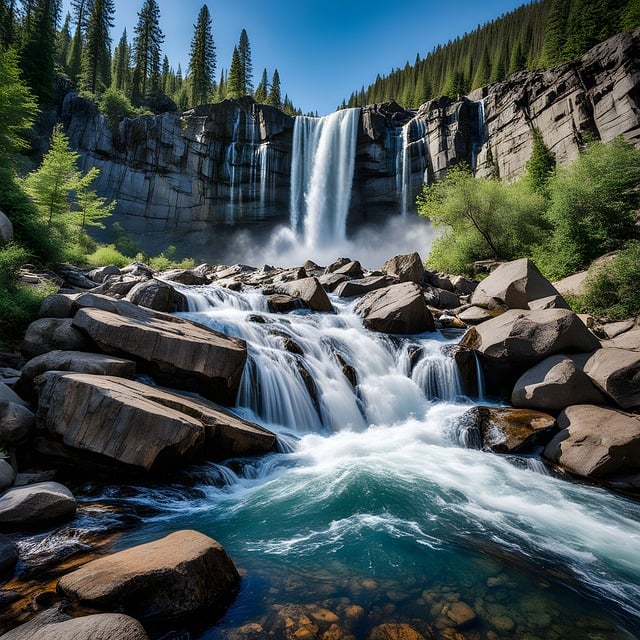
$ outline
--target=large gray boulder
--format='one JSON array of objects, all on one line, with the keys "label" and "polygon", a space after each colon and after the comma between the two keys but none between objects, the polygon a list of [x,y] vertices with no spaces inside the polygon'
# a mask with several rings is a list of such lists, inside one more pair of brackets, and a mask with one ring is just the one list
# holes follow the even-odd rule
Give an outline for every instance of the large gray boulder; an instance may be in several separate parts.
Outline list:
[{"label": "large gray boulder", "polygon": [[158,311],[168,313],[188,310],[188,303],[185,295],[178,291],[171,285],[153,278],[141,282],[136,285],[126,294],[125,299],[135,304]]},{"label": "large gray boulder", "polygon": [[28,327],[21,348],[23,355],[29,359],[53,350],[74,350],[79,351],[92,350],[92,345],[85,335],[74,326],[71,318],[43,318],[32,322]]},{"label": "large gray boulder", "polygon": [[0,247],[8,243],[12,240],[14,235],[13,230],[13,226],[11,222],[7,216],[0,210]]},{"label": "large gray boulder", "polygon": [[588,377],[610,398],[623,409],[630,409],[640,406],[640,353],[623,349],[609,348],[596,351],[586,362],[584,370]]},{"label": "large gray boulder", "polygon": [[559,411],[570,405],[585,404],[606,404],[606,400],[602,393],[598,390],[574,358],[559,354],[547,358],[524,373],[515,384],[511,397],[511,403],[516,407],[524,407],[549,411]]},{"label": "large gray boulder", "polygon": [[389,286],[369,293],[360,298],[354,307],[355,312],[363,317],[363,323],[366,328],[384,333],[399,334],[416,334],[435,330],[435,324],[422,291],[419,286],[412,282],[406,282]]},{"label": "large gray boulder", "polygon": [[603,341],[601,345],[605,348],[613,348],[624,349],[630,351],[640,352],[640,327],[626,332],[612,339]]},{"label": "large gray boulder", "polygon": [[234,405],[247,354],[245,341],[231,338],[198,324],[166,314],[139,309],[136,317],[126,317],[98,309],[86,308],[78,311],[73,319],[73,326],[88,335],[102,352],[133,359],[160,382],[166,382],[168,386],[197,392],[204,396],[227,405]]},{"label": "large gray boulder", "polygon": [[90,562],[59,580],[57,589],[77,604],[101,610],[124,612],[144,622],[158,622],[205,612],[209,615],[222,612],[233,599],[238,589],[240,577],[232,561],[218,542],[196,531],[185,530],[173,533],[159,540],[131,548]]},{"label": "large gray boulder", "polygon": [[40,613],[29,621],[1,636],[0,640],[147,640],[150,638],[140,623],[132,617],[121,614],[96,614],[73,618],[57,609],[51,609]]},{"label": "large gray boulder", "polygon": [[277,285],[276,289],[278,293],[285,294],[295,298],[299,298],[312,310],[320,312],[334,312],[333,307],[323,287],[316,277],[309,277],[290,282],[282,283]]},{"label": "large gray boulder", "polygon": [[399,282],[412,282],[420,285],[423,281],[425,274],[424,264],[418,253],[415,252],[411,254],[399,255],[394,257],[384,263],[381,270],[387,275],[398,279]]},{"label": "large gray boulder", "polygon": [[45,528],[58,521],[72,519],[75,514],[77,506],[73,494],[64,486],[55,482],[43,482],[20,487],[13,487],[0,496],[0,528],[7,530]]},{"label": "large gray boulder", "polygon": [[566,408],[558,417],[557,422],[561,430],[545,448],[544,453],[545,458],[572,473],[582,477],[602,479],[619,474],[640,474],[640,416],[626,413],[608,408],[590,405],[576,405]]},{"label": "large gray boulder", "polygon": [[559,353],[586,353],[599,349],[600,344],[596,337],[589,331],[576,314],[568,310],[559,309],[539,310],[523,310],[513,309],[470,329],[459,344],[479,351],[488,362],[501,362],[513,369],[523,371],[552,355]]},{"label": "large gray boulder", "polygon": [[275,449],[276,441],[274,434],[259,426],[241,419],[202,399],[180,395],[136,382],[108,376],[53,372],[49,372],[37,379],[39,400],[37,415],[38,427],[44,432],[34,445],[41,454],[55,457],[63,462],[93,469],[101,465],[105,470],[115,466],[136,472],[146,472],[178,467],[196,459],[221,459],[267,452]]},{"label": "large gray boulder", "polygon": [[388,286],[389,282],[387,276],[371,276],[353,280],[349,280],[339,284],[335,290],[335,292],[339,297],[344,298],[360,296],[375,290]]},{"label": "large gray boulder", "polygon": [[38,312],[38,318],[67,318],[73,316],[73,302],[77,295],[78,294],[62,294],[56,293],[46,297],[43,301]]},{"label": "large gray boulder", "polygon": [[502,264],[485,279],[479,283],[472,296],[471,301],[473,305],[488,309],[498,310],[511,309],[529,309],[529,303],[536,300],[553,296],[559,296],[558,292],[553,286],[539,271],[533,262],[526,258],[522,258],[514,261]]},{"label": "large gray boulder", "polygon": [[23,443],[32,433],[35,427],[35,416],[27,407],[22,404],[0,400],[0,443],[6,446],[13,447]]}]

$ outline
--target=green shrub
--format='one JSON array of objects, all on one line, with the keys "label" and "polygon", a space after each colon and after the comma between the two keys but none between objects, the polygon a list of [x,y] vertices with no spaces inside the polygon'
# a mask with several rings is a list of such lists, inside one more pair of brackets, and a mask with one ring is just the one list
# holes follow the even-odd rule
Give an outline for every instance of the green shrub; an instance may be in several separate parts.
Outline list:
[{"label": "green shrub", "polygon": [[98,247],[94,252],[84,257],[88,265],[92,267],[97,267],[109,265],[114,265],[118,267],[124,267],[131,263],[131,258],[124,255],[112,244]]},{"label": "green shrub", "polygon": [[10,243],[0,249],[0,287],[6,289],[12,286],[18,271],[30,258],[29,252],[21,246],[15,243]]},{"label": "green shrub", "polygon": [[112,129],[117,129],[120,120],[125,117],[132,118],[142,115],[143,111],[133,106],[128,98],[123,92],[113,88],[108,88],[102,95],[98,103],[99,109],[106,117]]},{"label": "green shrub", "polygon": [[640,241],[633,241],[610,261],[590,271],[586,281],[587,292],[578,299],[578,308],[593,315],[618,320],[633,317],[640,315]]},{"label": "green shrub", "polygon": [[8,288],[0,287],[0,334],[12,340],[20,338],[29,324],[37,318],[37,314],[43,300],[49,295],[55,292],[56,288],[52,285],[44,285],[38,288],[19,284]]}]

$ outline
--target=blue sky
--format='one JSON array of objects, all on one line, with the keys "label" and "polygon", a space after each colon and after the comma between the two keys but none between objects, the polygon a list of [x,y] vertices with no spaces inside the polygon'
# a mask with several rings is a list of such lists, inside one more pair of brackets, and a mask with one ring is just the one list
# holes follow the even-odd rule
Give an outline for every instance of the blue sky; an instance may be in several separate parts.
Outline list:
[{"label": "blue sky", "polygon": [[[414,60],[417,53],[423,56],[438,44],[442,44],[523,4],[523,0],[456,0],[452,3],[441,0],[405,0],[399,3],[388,0],[219,0],[207,2],[212,18],[212,27],[217,56],[217,79],[221,68],[228,69],[233,49],[244,27],[247,31],[252,51],[255,85],[266,66],[270,79],[274,68],[278,68],[283,94],[287,93],[295,105],[305,112],[330,113],[355,90],[374,81],[378,73],[383,75]],[[174,68],[180,63],[186,71],[194,24],[203,0],[158,0],[161,13],[161,27],[165,35],[163,50]],[[115,0],[116,14],[112,38],[114,47],[126,26],[130,39],[143,0]],[[64,12],[68,10],[70,0],[64,0]]]}]

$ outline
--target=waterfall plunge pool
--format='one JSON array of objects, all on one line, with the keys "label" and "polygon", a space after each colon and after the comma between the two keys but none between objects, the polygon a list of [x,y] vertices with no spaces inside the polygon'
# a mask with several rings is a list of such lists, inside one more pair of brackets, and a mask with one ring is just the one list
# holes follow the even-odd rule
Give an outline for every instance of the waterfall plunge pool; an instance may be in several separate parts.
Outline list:
[{"label": "waterfall plunge pool", "polygon": [[[366,331],[348,303],[332,297],[337,314],[292,313],[284,316],[269,313],[262,293],[235,293],[213,286],[185,288],[192,311],[182,315],[248,341],[249,358],[236,412],[278,432],[284,453],[192,467],[168,486],[88,489],[83,500],[115,504],[145,513],[142,524],[119,539],[120,549],[184,528],[194,528],[220,541],[243,573],[241,592],[220,623],[190,631],[198,639],[264,638],[314,637],[366,639],[379,625],[406,624],[426,638],[459,639],[616,639],[640,637],[640,515],[637,503],[594,487],[570,482],[540,471],[541,461],[501,456],[461,447],[456,420],[473,402],[462,395],[455,366],[442,347],[458,340],[438,333],[398,338]],[[337,353],[355,370],[358,385],[354,390],[343,373]],[[299,370],[301,361],[313,380],[316,398],[312,398]],[[286,335],[298,345],[304,357],[285,350]],[[466,605],[475,617],[458,624]]]}]

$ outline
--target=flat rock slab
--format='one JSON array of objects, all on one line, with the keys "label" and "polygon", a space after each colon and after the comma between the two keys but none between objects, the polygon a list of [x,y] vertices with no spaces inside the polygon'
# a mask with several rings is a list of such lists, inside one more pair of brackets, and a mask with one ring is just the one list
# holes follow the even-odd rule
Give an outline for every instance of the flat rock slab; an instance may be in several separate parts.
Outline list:
[{"label": "flat rock slab", "polygon": [[87,308],[78,310],[73,320],[74,327],[86,333],[101,350],[107,353],[131,358],[144,365],[145,369],[158,380],[172,387],[194,391],[217,402],[228,405],[234,404],[247,355],[246,344],[243,340],[232,338],[192,322],[166,314],[151,312],[134,317],[126,317],[98,309]]},{"label": "flat rock slab", "polygon": [[560,295],[554,287],[539,271],[533,262],[526,258],[516,260],[502,264],[497,268],[485,279],[479,283],[472,296],[471,304],[488,309],[529,309],[529,303],[535,300]]},{"label": "flat rock slab", "polygon": [[519,378],[514,387],[511,397],[511,403],[516,407],[525,407],[550,411],[559,411],[570,405],[581,404],[606,404],[605,397],[578,364],[574,358],[559,354],[547,358],[530,369]]},{"label": "flat rock slab", "polygon": [[79,569],[61,578],[58,583],[58,591],[77,603],[101,610],[121,611],[144,622],[158,621],[210,611],[220,612],[230,603],[238,589],[240,577],[232,561],[218,542],[196,531],[186,530],[173,533],[159,540],[131,548],[90,562]]},{"label": "flat rock slab", "polygon": [[435,324],[422,291],[419,286],[412,282],[404,282],[370,292],[359,299],[354,308],[356,314],[363,316],[363,323],[366,328],[376,331],[393,334],[416,334],[435,331]]},{"label": "flat rock slab", "polygon": [[633,329],[622,334],[612,339],[603,341],[601,345],[605,348],[614,348],[627,349],[625,350],[640,352],[640,329]]},{"label": "flat rock slab", "polygon": [[387,276],[369,276],[369,277],[346,281],[338,285],[335,291],[339,297],[344,298],[359,296],[370,292],[388,286],[389,282]]},{"label": "flat rock slab", "polygon": [[141,624],[136,620],[128,616],[120,614],[97,614],[74,618],[55,609],[51,609],[41,613],[28,622],[1,636],[1,640],[148,640],[148,636]]},{"label": "flat rock slab", "polygon": [[579,476],[599,479],[618,474],[640,474],[640,416],[626,413],[613,409],[591,405],[576,405],[567,408],[559,415],[557,420],[560,431],[545,448],[544,455],[548,460]]},{"label": "flat rock slab", "polygon": [[178,467],[198,458],[221,459],[273,451],[277,443],[275,435],[259,426],[243,420],[204,400],[183,396],[136,382],[108,376],[52,372],[48,372],[37,380],[39,387],[38,425],[71,450],[48,450],[47,440],[41,440],[37,445],[42,453],[66,456],[71,463],[82,452],[105,464],[116,463],[132,471],[145,472]]},{"label": "flat rock slab", "polygon": [[475,306],[471,306],[457,314],[457,317],[467,325],[476,325],[491,319],[494,316],[487,310],[483,308]]},{"label": "flat rock slab", "polygon": [[75,498],[68,488],[56,482],[43,482],[22,487],[18,487],[7,490],[0,498],[0,528],[13,530],[18,529],[33,529],[45,527],[54,522],[73,518],[77,508]]},{"label": "flat rock slab", "polygon": [[619,406],[624,409],[630,409],[640,406],[640,353],[616,348],[607,348],[596,351],[585,364],[584,370],[588,377],[610,398]]}]

